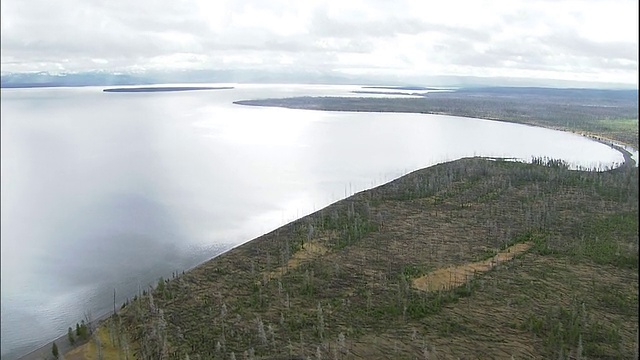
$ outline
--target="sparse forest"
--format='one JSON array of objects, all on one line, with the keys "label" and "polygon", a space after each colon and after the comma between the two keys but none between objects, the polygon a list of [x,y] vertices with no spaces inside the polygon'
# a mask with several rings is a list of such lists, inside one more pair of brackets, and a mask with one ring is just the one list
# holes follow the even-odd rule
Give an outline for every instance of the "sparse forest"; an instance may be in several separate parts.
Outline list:
[{"label": "sparse forest", "polygon": [[[637,358],[638,304],[638,171],[633,165],[606,172],[570,171],[562,161],[536,158],[533,164],[477,158],[467,158],[413,172],[395,181],[352,196],[262,236],[173,279],[160,279],[154,290],[139,295],[103,326],[119,349],[119,358],[159,359],[366,359],[370,358],[441,359],[475,356],[482,358]],[[461,281],[452,277],[437,280],[451,285],[435,292],[418,289],[416,280],[437,270],[493,258],[500,250],[508,252],[514,244],[526,244],[526,250],[509,261],[493,263],[490,269],[469,274]]]}]

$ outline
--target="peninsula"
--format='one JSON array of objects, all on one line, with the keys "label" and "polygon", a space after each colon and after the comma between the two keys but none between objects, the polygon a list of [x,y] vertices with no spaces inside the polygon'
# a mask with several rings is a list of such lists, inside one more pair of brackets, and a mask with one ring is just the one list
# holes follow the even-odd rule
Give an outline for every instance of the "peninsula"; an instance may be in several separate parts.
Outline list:
[{"label": "peninsula", "polygon": [[233,89],[233,87],[210,87],[188,86],[180,86],[162,87],[151,86],[147,87],[135,87],[115,88],[111,88],[103,89],[103,92],[166,92],[185,91],[208,90],[224,90]]}]

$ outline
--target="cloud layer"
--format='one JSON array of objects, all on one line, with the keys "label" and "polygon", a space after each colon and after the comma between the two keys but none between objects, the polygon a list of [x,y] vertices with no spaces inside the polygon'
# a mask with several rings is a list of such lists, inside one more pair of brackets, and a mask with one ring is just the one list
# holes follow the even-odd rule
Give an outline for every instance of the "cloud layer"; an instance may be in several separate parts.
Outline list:
[{"label": "cloud layer", "polygon": [[527,0],[453,1],[446,2],[361,0],[350,1],[168,0],[100,0],[94,1],[72,0],[2,0],[1,5],[1,59],[3,72],[41,71],[64,72],[96,70],[121,71],[196,69],[247,69],[290,70],[407,76],[453,75],[525,77],[632,83],[638,83],[638,2],[631,0],[531,1]]}]

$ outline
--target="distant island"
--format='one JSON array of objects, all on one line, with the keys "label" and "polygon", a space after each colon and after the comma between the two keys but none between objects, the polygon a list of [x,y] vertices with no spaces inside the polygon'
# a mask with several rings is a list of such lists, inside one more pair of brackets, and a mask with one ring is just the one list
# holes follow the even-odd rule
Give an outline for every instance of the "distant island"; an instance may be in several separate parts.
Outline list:
[{"label": "distant island", "polygon": [[351,91],[351,93],[358,94],[368,94],[389,95],[393,95],[412,96],[424,96],[424,94],[420,93],[411,93],[395,91],[374,91],[354,90],[356,91]]},{"label": "distant island", "polygon": [[207,90],[227,90],[235,88],[233,87],[175,87],[139,87],[117,88],[111,88],[103,89],[103,92],[165,92],[184,91]]},{"label": "distant island", "polygon": [[442,90],[440,89],[427,87],[415,86],[364,86],[361,88],[366,89],[373,89],[394,90],[403,90],[416,91],[437,90]]}]

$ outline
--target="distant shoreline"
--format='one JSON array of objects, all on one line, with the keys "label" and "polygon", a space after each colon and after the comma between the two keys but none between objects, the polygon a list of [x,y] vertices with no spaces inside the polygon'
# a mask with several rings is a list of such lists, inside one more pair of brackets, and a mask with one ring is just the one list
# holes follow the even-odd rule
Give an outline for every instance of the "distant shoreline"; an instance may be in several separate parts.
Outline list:
[{"label": "distant shoreline", "polygon": [[206,90],[227,90],[234,89],[234,87],[129,87],[125,88],[111,88],[103,89],[103,92],[165,92],[187,91]]},{"label": "distant shoreline", "polygon": [[[633,166],[637,164],[633,158],[631,153],[624,148],[626,145],[635,151],[639,151],[634,145],[626,142],[578,129],[573,129],[545,124],[530,123],[505,119],[485,117],[473,117],[449,113],[442,113],[427,111],[384,109],[375,108],[367,110],[363,110],[356,107],[335,108],[327,107],[328,102],[321,102],[287,103],[288,100],[297,100],[301,99],[310,100],[324,99],[315,97],[301,97],[299,98],[269,99],[239,100],[234,102],[234,104],[247,106],[270,107],[279,107],[293,109],[328,111],[364,112],[381,113],[403,113],[412,114],[416,113],[421,114],[455,116],[485,120],[505,122],[523,125],[539,127],[553,130],[573,133],[603,144],[612,147],[623,155],[625,161],[619,166]],[[333,98],[323,98],[331,100]]]},{"label": "distant shoreline", "polygon": [[[468,89],[464,91],[432,92],[425,94],[413,94],[397,92],[375,92],[384,95],[405,95],[397,98],[321,96],[300,96],[284,98],[253,99],[233,101],[236,105],[277,107],[293,109],[329,111],[383,113],[408,113],[442,115],[499,121],[533,126],[576,133],[591,137],[600,137],[638,150],[637,125],[637,99],[626,91],[617,92],[613,91],[605,92],[572,89],[560,90],[550,90],[546,93],[541,90],[517,89],[515,94],[508,93],[508,89]],[[635,128],[633,122],[619,123],[617,119],[636,121]],[[356,90],[351,93],[369,94],[368,91]]]},{"label": "distant shoreline", "polygon": [[364,86],[361,88],[366,89],[376,89],[397,90],[402,90],[417,91],[438,90],[442,90],[438,88],[427,87],[417,86]]}]

